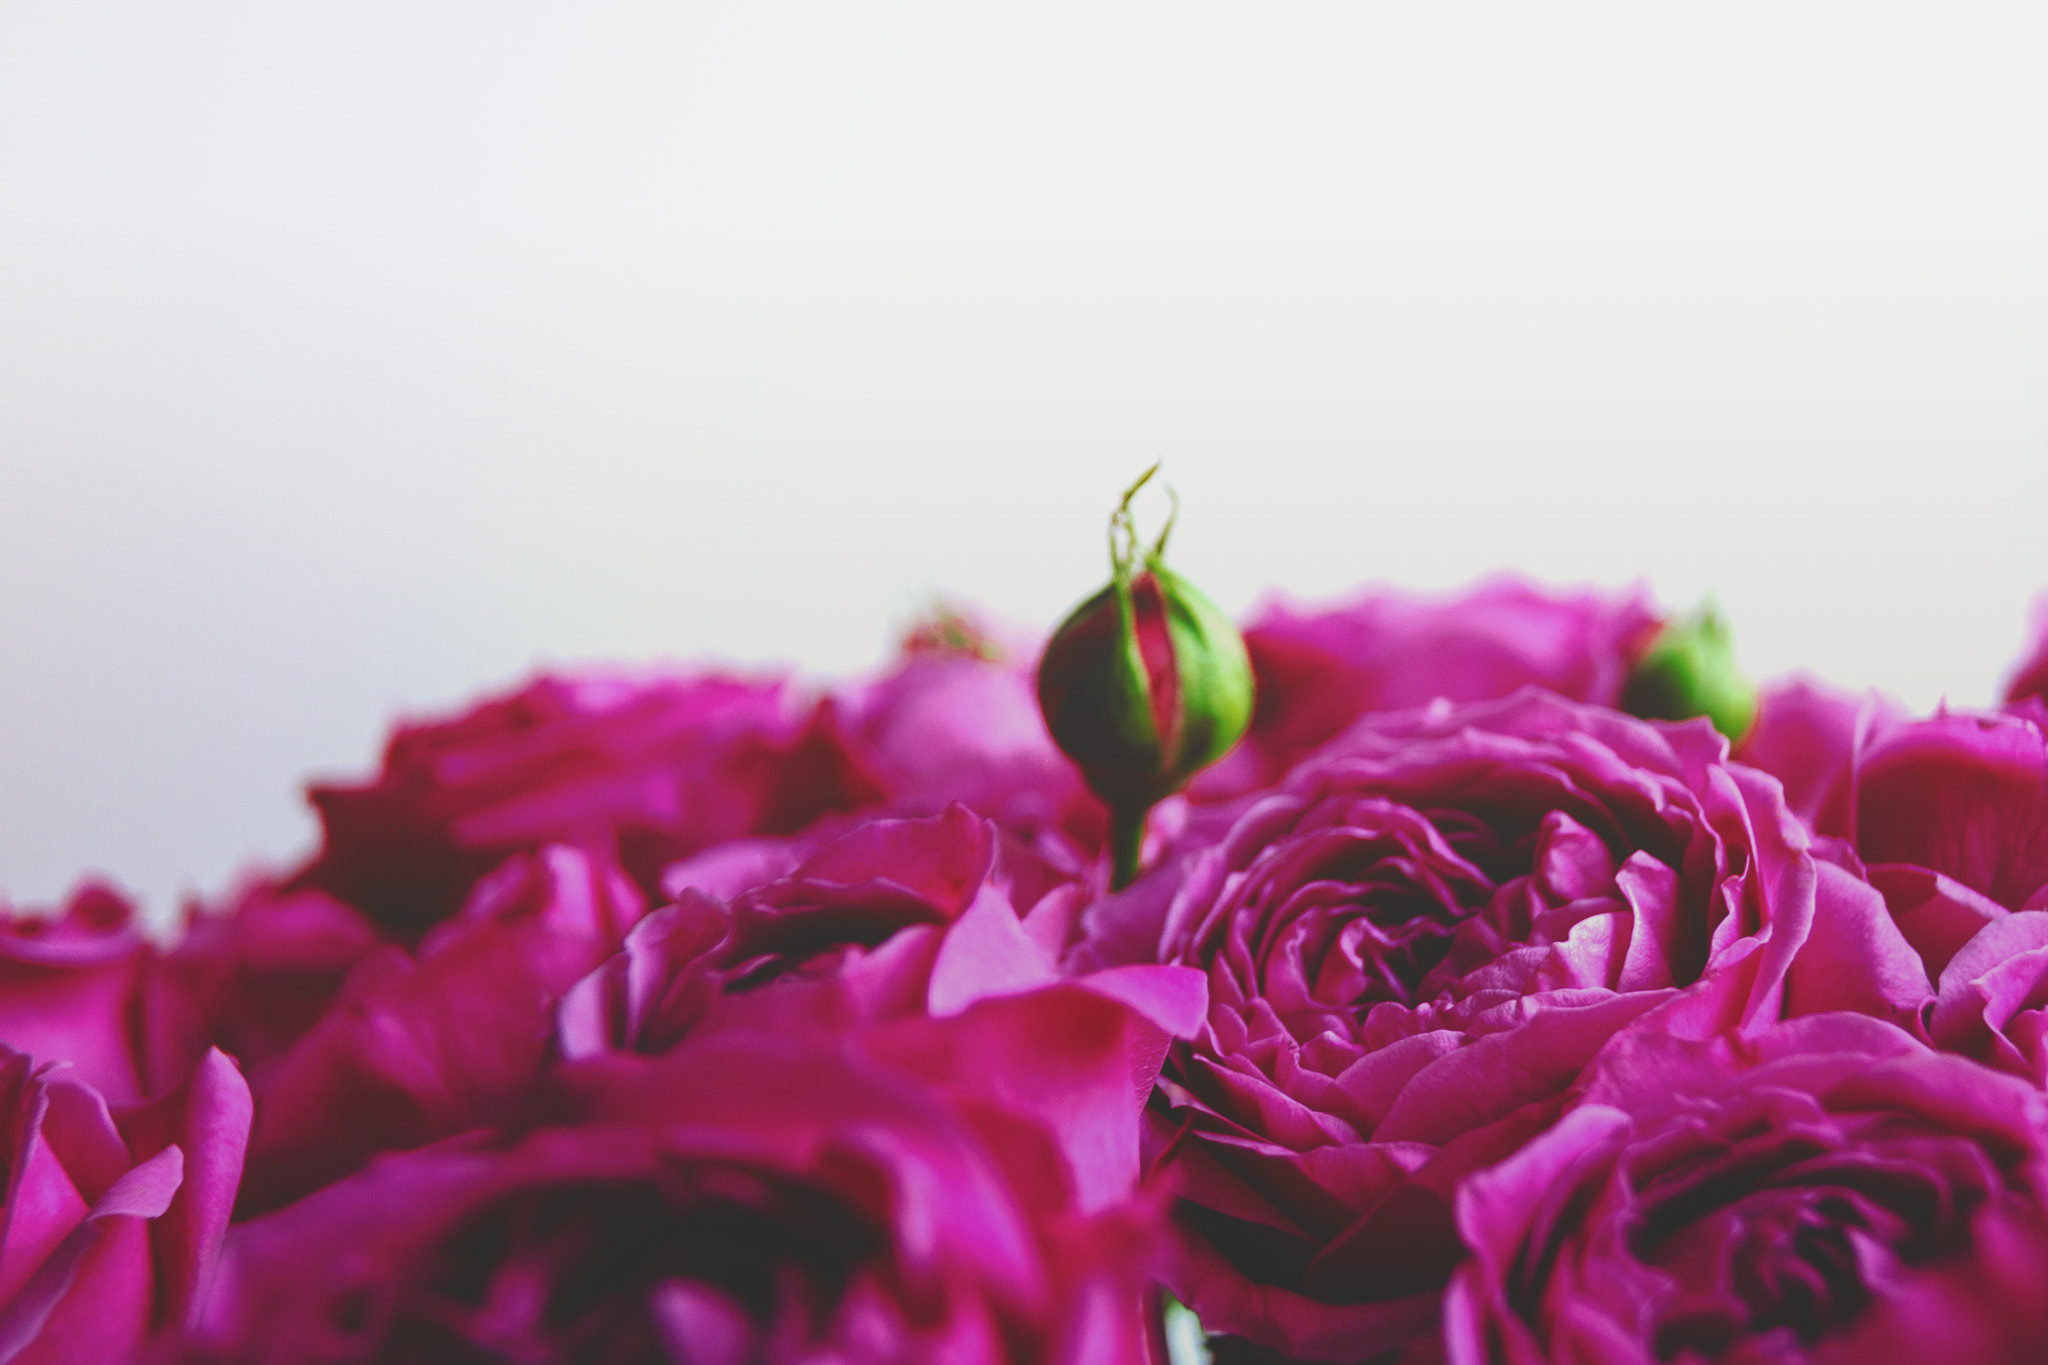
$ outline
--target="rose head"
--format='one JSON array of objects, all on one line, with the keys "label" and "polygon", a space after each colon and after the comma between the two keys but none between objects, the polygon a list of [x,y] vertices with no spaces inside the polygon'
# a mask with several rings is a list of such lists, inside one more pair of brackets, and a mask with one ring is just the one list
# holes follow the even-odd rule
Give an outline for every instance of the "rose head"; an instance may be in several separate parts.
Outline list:
[{"label": "rose head", "polygon": [[300,880],[338,896],[399,937],[412,940],[459,908],[477,878],[510,856],[551,842],[615,846],[620,862],[646,892],[653,889],[662,866],[712,843],[753,834],[792,832],[825,812],[867,805],[883,796],[849,748],[830,702],[807,705],[784,680],[757,681],[710,674],[635,676],[594,673],[540,678],[514,694],[485,701],[457,717],[401,726],[388,743],[382,774],[371,784],[312,788],[325,835],[321,854]]},{"label": "rose head", "polygon": [[1760,689],[1756,718],[1734,751],[1739,761],[1770,773],[1783,784],[1787,803],[1816,833],[1852,838],[1853,771],[1861,753],[1879,733],[1906,718],[1902,707],[1877,693],[1855,694],[1824,685],[1808,677],[1795,675]]},{"label": "rose head", "polygon": [[117,892],[101,883],[81,884],[58,915],[0,916],[0,1044],[44,1061],[70,1062],[95,1087],[118,1102],[135,1099],[149,1088],[133,1014],[156,955],[135,926],[133,907]]},{"label": "rose head", "polygon": [[[213,1308],[187,1359],[219,1361],[431,1361],[514,1357],[529,1362],[960,1361],[1142,1364],[1138,1295],[1157,1245],[1150,1208],[1126,1203],[1135,1166],[1136,1112],[1157,1065],[1135,1073],[1113,1001],[1077,1002],[1059,989],[985,1004],[950,1020],[911,1019],[881,1034],[830,1038],[730,1034],[656,1058],[614,1057],[564,1068],[555,1122],[519,1138],[463,1140],[393,1158],[236,1232]],[[1116,1119],[1130,1148],[1122,1189],[1102,1184],[1077,1111]]]},{"label": "rose head", "polygon": [[1242,639],[1230,621],[1201,593],[1162,562],[1171,522],[1151,549],[1139,547],[1130,519],[1129,501],[1152,474],[1150,470],[1126,494],[1111,522],[1112,582],[1072,611],[1046,646],[1038,671],[1038,699],[1049,730],[1057,745],[1078,764],[1092,789],[1118,811],[1144,811],[1228,751],[1243,733],[1252,709],[1254,683]]},{"label": "rose head", "polygon": [[1264,786],[1367,712],[1405,710],[1440,698],[1455,702],[1492,701],[1534,684],[1574,700],[1614,706],[1637,655],[1658,630],[1659,618],[1640,591],[1617,595],[1549,590],[1515,578],[1497,578],[1443,597],[1381,587],[1335,608],[1311,609],[1280,602],[1267,607],[1244,633],[1256,679],[1257,704],[1246,742],[1192,785],[1196,799],[1221,800]]},{"label": "rose head", "polygon": [[204,1056],[183,1085],[149,1104],[110,1110],[102,1095],[61,1066],[37,1066],[20,1053],[0,1047],[0,1147],[8,1177],[0,1194],[0,1359],[18,1365],[127,1365],[140,1345],[162,1329],[182,1327],[203,1305],[239,1178],[250,1121],[250,1095],[232,1064],[218,1051]]},{"label": "rose head", "polygon": [[[557,1017],[557,1050],[570,1061],[617,1053],[661,1054],[687,1042],[730,1033],[826,1038],[889,1021],[956,1016],[978,1002],[1051,988],[1062,981],[1058,965],[1080,897],[1072,884],[1026,899],[1013,865],[1017,853],[992,823],[955,804],[937,817],[875,820],[851,829],[781,876],[721,900],[692,885],[636,926],[619,952],[564,995]],[[1132,965],[1066,981],[1075,1002],[1096,995],[1134,1009],[1155,1028],[1160,1054],[1167,1035],[1189,1033],[1201,1009],[1203,987],[1197,972],[1176,966]]]},{"label": "rose head", "polygon": [[1892,728],[1865,749],[1857,776],[1854,821],[1856,851],[1869,864],[1908,864],[1934,871],[2009,910],[2021,909],[2048,881],[2048,745],[2042,725],[2048,713],[2022,710],[2008,715],[1945,714]]},{"label": "rose head", "polygon": [[2037,1092],[1964,1059],[1933,1053],[1894,1028],[1856,1015],[1817,1015],[1751,1037],[1689,1042],[1645,1032],[1622,1039],[1589,1072],[1581,1103],[1514,1156],[1467,1181],[1458,1196],[1458,1226],[1471,1252],[1445,1301],[1445,1344],[1452,1365],[1630,1365],[1677,1361],[2003,1365],[2038,1359],[2048,1320],[2040,1288],[2048,1269],[2048,1115]]},{"label": "rose head", "polygon": [[1030,671],[974,654],[925,650],[908,654],[879,679],[838,695],[848,731],[860,742],[863,761],[885,793],[891,814],[928,816],[958,801],[1076,872],[1092,861],[1106,838],[1105,812],[1050,736],[1036,700]]},{"label": "rose head", "polygon": [[355,964],[333,1007],[270,1068],[263,1087],[240,1210],[245,1215],[277,1206],[349,1173],[376,1152],[408,1149],[470,1129],[508,1122],[524,1110],[547,1062],[554,1007],[561,994],[614,953],[645,908],[638,891],[609,860],[575,849],[553,846],[515,857],[480,882],[461,915],[435,929],[414,954],[388,943]]},{"label": "rose head", "polygon": [[1771,781],[1724,760],[1725,744],[1703,721],[1663,728],[1530,690],[1502,702],[1370,717],[1227,824],[1198,822],[1158,872],[1088,911],[1079,964],[1151,956],[1204,969],[1211,989],[1207,1024],[1166,1069],[1159,1128],[1189,1234],[1169,1284],[1212,1328],[1310,1359],[1365,1360],[1426,1328],[1456,1251],[1447,1202],[1450,1178],[1511,1148],[1615,1030],[1678,996],[1716,1028],[1776,1017],[1791,960],[1814,917],[1814,866]]}]

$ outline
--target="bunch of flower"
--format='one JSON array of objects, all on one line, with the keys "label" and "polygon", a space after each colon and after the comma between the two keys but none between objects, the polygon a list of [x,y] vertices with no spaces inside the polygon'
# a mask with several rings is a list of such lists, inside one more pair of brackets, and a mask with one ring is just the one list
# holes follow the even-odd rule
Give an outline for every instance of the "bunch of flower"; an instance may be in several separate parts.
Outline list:
[{"label": "bunch of flower", "polygon": [[1112,525],[1112,578],[1037,649],[1020,650],[958,610],[933,615],[882,675],[818,693],[790,679],[686,671],[549,675],[451,716],[401,725],[371,780],[312,790],[325,835],[315,857],[191,911],[172,940],[144,935],[120,892],[92,881],[54,912],[10,911],[0,926],[0,1362],[1068,1362],[2024,1362],[2048,1353],[2048,629],[1997,710],[1926,715],[1803,680],[1749,689],[1714,612],[1666,620],[1640,594],[1560,593],[1508,579],[1442,598],[1381,589],[1329,610],[1274,604],[1240,631],[1134,532],[1128,494]]}]

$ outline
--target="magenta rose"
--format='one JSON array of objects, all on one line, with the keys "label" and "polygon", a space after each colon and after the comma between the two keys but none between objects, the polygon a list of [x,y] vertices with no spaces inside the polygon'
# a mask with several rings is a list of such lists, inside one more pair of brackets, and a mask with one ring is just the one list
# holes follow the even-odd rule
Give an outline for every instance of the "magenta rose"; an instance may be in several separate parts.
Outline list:
[{"label": "magenta rose", "polygon": [[1247,739],[1229,756],[1194,783],[1197,799],[1219,800],[1264,786],[1365,713],[1416,707],[1440,698],[1456,702],[1493,701],[1531,684],[1579,701],[1616,705],[1632,664],[1661,624],[1644,593],[1558,592],[1503,576],[1444,597],[1379,587],[1335,609],[1304,609],[1282,602],[1268,606],[1244,633],[1256,676],[1257,706]]},{"label": "magenta rose", "polygon": [[312,788],[324,827],[324,848],[300,881],[338,896],[402,937],[413,938],[457,909],[476,879],[509,855],[549,843],[608,844],[645,892],[654,890],[662,866],[708,845],[741,836],[796,831],[822,813],[870,804],[882,795],[848,746],[832,703],[806,703],[788,682],[689,674],[644,676],[585,673],[537,680],[515,693],[489,700],[454,718],[403,725],[388,743],[382,774],[371,784]]},{"label": "magenta rose", "polygon": [[334,1006],[269,1069],[263,1085],[240,1208],[245,1215],[272,1208],[347,1174],[376,1152],[411,1148],[470,1129],[507,1123],[525,1110],[549,1058],[553,1013],[561,993],[616,952],[645,907],[637,888],[608,860],[575,849],[552,845],[513,859],[481,881],[461,914],[430,933],[415,954],[389,944],[364,957],[350,973]]},{"label": "magenta rose", "polygon": [[[1128,1203],[1138,1109],[1158,1063],[1132,1074],[1131,1011],[1106,998],[1057,987],[979,1004],[950,1019],[913,1018],[853,1037],[726,1034],[654,1058],[613,1056],[557,1072],[565,1096],[548,1125],[503,1138],[479,1135],[396,1157],[233,1233],[221,1287],[185,1358],[194,1361],[387,1362],[517,1358],[525,1362],[660,1361],[705,1365],[784,1360],[1146,1363],[1141,1287],[1156,1254],[1157,1226],[1149,1205]],[[1102,1144],[1132,1148],[1121,1185],[1102,1176]]]},{"label": "magenta rose", "polygon": [[188,1051],[214,1044],[235,1058],[254,1089],[261,1092],[273,1067],[329,1012],[351,968],[386,942],[379,930],[357,911],[315,888],[287,890],[260,878],[240,888],[222,907],[188,908],[181,938],[163,959],[158,1035]]},{"label": "magenta rose", "polygon": [[1530,690],[1494,704],[1439,706],[1367,719],[1230,819],[1217,812],[1196,820],[1161,868],[1088,911],[1075,965],[1149,959],[1200,967],[1210,982],[1206,1025],[1168,1063],[1157,1118],[1161,1167],[1179,1184],[1183,1249],[1167,1281],[1212,1330],[1311,1360],[1365,1360],[1433,1328],[1438,1292],[1459,1254],[1447,1202],[1457,1174],[1514,1150],[1611,1035],[1654,1009],[1686,1009],[1694,1029],[1761,1024],[1785,1009],[1793,960],[1816,916],[1817,871],[1773,781],[1725,759],[1726,746],[1705,721],[1661,726]]},{"label": "magenta rose", "polygon": [[139,930],[131,902],[102,882],[82,883],[56,915],[0,909],[0,1044],[45,1062],[64,1061],[111,1103],[125,1103],[181,1085],[204,1052],[206,1044],[178,1023],[181,1013],[162,981],[162,955]]},{"label": "magenta rose", "polygon": [[1787,804],[1816,832],[1846,838],[1852,836],[1853,770],[1863,749],[1888,728],[1907,719],[1903,708],[1878,693],[1855,694],[1836,689],[1801,675],[1768,684],[1759,693],[1757,718],[1736,749],[1737,759],[1776,776],[1784,786]]},{"label": "magenta rose", "polygon": [[1942,980],[1954,955],[1981,931],[2019,909],[2048,909],[2048,715],[2029,704],[2006,714],[1945,713],[1929,719],[1889,726],[1859,750],[1848,812],[1856,852],[1931,979]]},{"label": "magenta rose", "polygon": [[0,1212],[0,1359],[18,1365],[124,1365],[151,1336],[193,1321],[205,1301],[241,1169],[250,1120],[249,1092],[231,1063],[217,1051],[207,1054],[181,1086],[149,1104],[110,1109],[103,1095],[59,1063],[38,1066],[25,1055],[0,1047],[0,1137],[7,1175]]},{"label": "magenta rose", "polygon": [[[557,1032],[560,1053],[571,1061],[614,1052],[666,1052],[684,1040],[732,1030],[820,1037],[906,1015],[953,1015],[979,1001],[1054,984],[1082,894],[1074,883],[1038,891],[1043,869],[986,819],[956,803],[934,817],[869,821],[818,847],[787,873],[722,899],[699,887],[734,868],[718,854],[671,872],[676,880],[691,880],[675,902],[641,920],[619,953],[563,996]],[[1141,964],[1080,978],[1074,988],[1129,1003],[1174,1032],[1176,1017],[1200,1012],[1201,977],[1187,968]]]},{"label": "magenta rose", "polygon": [[1750,1037],[1691,1042],[1642,1032],[1619,1041],[1591,1070],[1576,1108],[1510,1158],[1467,1181],[1457,1197],[1458,1226],[1471,1254],[1446,1296],[1444,1345],[1451,1365],[1649,1365],[1666,1362],[2014,1365],[2040,1359],[2048,1312],[2048,1113],[2038,1092],[1965,1059],[1936,1053],[1884,1023],[1845,1014],[1811,1016]]},{"label": "magenta rose", "polygon": [[1106,837],[1106,812],[1052,740],[1039,709],[1030,670],[968,654],[924,651],[910,654],[880,678],[840,696],[847,728],[861,742],[863,759],[897,814],[931,814],[956,801],[987,817],[1052,860],[1076,872],[1091,863]]}]

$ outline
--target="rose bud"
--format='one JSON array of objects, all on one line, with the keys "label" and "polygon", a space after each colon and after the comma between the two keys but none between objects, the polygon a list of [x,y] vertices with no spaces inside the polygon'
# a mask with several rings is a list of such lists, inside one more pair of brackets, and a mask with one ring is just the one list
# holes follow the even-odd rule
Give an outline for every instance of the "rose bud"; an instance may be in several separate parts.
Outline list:
[{"label": "rose bud", "polygon": [[1677,721],[1704,715],[1730,742],[1739,742],[1751,726],[1757,710],[1757,689],[1736,669],[1729,626],[1711,600],[1695,612],[1673,619],[1659,632],[1636,663],[1622,693],[1620,708],[1640,718]]},{"label": "rose bud", "polygon": [[1069,613],[1046,647],[1038,672],[1038,699],[1052,737],[1111,809],[1115,886],[1126,885],[1136,874],[1146,811],[1236,744],[1250,722],[1254,680],[1244,642],[1233,624],[1205,595],[1162,563],[1173,516],[1149,551],[1138,544],[1129,502],[1159,468],[1155,463],[1125,494],[1110,522],[1111,582]]}]

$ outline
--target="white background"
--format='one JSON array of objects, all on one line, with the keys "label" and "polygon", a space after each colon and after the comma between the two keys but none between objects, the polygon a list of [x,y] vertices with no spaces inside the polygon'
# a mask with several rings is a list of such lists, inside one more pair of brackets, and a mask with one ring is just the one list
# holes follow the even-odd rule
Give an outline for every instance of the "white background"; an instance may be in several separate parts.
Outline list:
[{"label": "white background", "polygon": [[2032,3],[1203,3],[257,4],[0,3],[0,890],[36,903],[96,867],[144,893],[154,909],[308,846],[303,777],[365,771],[393,714],[445,707],[547,661],[715,657],[839,674],[881,659],[896,623],[941,589],[1039,629],[1103,575],[1102,524],[1117,488],[1158,455],[1186,503],[1176,561],[1232,611],[1274,587],[1317,598],[1369,579],[1442,587],[1499,567],[1615,586],[1643,576],[1671,606],[1717,591],[1754,675],[1800,667],[1924,705],[1990,700],[2048,575],[2048,36]]}]

